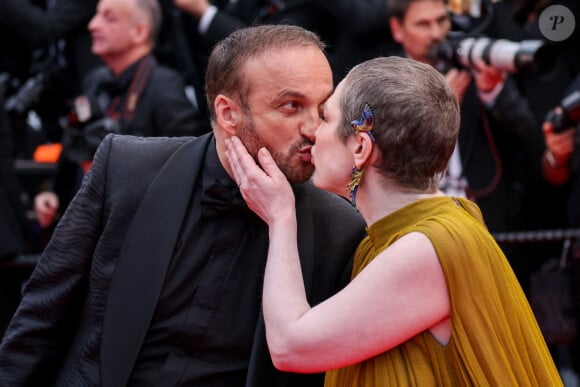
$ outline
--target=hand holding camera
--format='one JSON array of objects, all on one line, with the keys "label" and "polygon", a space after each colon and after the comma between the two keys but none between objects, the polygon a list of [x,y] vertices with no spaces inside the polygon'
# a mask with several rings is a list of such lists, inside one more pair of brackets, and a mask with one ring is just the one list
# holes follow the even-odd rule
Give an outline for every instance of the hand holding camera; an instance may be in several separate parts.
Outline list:
[{"label": "hand holding camera", "polygon": [[561,101],[560,105],[549,111],[542,126],[547,148],[545,155],[545,160],[549,167],[553,169],[569,169],[576,171],[580,170],[580,91],[575,91],[567,96]]}]

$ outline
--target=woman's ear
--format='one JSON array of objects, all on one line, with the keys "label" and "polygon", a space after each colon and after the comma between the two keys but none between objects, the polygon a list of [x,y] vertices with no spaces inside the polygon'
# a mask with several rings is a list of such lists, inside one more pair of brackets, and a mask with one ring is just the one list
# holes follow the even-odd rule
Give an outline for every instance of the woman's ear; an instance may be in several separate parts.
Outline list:
[{"label": "woman's ear", "polygon": [[366,165],[367,165],[370,160],[372,153],[374,145],[373,141],[368,133],[360,132],[362,133],[357,133],[352,137],[350,137],[354,139],[351,144],[355,166],[360,169]]},{"label": "woman's ear", "polygon": [[238,103],[231,99],[221,94],[216,97],[214,103],[214,107],[216,114],[216,121],[219,127],[225,130],[230,136],[237,135],[238,129],[240,125],[242,117],[242,113]]}]

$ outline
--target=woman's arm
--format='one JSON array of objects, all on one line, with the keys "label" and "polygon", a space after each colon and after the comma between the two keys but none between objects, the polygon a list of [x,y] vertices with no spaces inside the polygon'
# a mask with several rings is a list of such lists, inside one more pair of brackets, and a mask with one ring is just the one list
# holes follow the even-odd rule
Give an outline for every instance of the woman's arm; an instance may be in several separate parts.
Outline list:
[{"label": "woman's arm", "polygon": [[[356,363],[391,349],[421,332],[435,327],[447,319],[450,307],[444,275],[431,243],[423,234],[413,233],[405,236],[379,255],[345,288],[337,294],[324,302],[311,308],[305,304],[305,300],[297,289],[297,283],[301,276],[297,270],[298,258],[292,250],[283,251],[284,245],[278,242],[284,239],[284,235],[277,235],[271,242],[265,278],[263,300],[268,344],[275,365],[282,370],[298,372],[319,372]],[[274,233],[284,233],[283,227]],[[441,341],[447,342],[448,337],[444,336]]]},{"label": "woman's arm", "polygon": [[249,206],[270,225],[270,243],[263,288],[263,307],[268,343],[273,361],[278,369],[296,372],[319,372],[356,363],[392,348],[425,330],[433,328],[448,318],[450,309],[445,277],[432,244],[424,234],[412,233],[403,237],[381,253],[344,289],[323,303],[310,307],[306,299],[297,246],[297,229],[294,200],[290,186],[266,150],[259,151],[258,160],[263,169],[259,168],[238,139],[234,138],[228,144],[228,155],[234,175]]}]

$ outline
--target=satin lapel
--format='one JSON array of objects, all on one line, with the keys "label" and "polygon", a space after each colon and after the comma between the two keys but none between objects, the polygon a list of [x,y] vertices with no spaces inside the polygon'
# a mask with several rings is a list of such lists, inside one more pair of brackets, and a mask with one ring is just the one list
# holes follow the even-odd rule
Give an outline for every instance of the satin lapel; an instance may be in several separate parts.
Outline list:
[{"label": "satin lapel", "polygon": [[[316,257],[315,255],[314,226],[311,208],[312,204],[311,198],[305,184],[293,185],[295,197],[298,227],[298,241],[299,253],[307,298],[311,302],[313,273]],[[275,369],[272,363],[267,346],[263,315],[261,310],[255,331],[246,384],[249,387],[267,386],[275,384],[282,385],[281,381],[286,379],[288,375],[280,372]]]},{"label": "satin lapel", "polygon": [[315,264],[316,256],[314,236],[315,236],[314,221],[312,215],[312,206],[311,197],[308,193],[306,184],[295,185],[294,188],[297,216],[298,232],[298,240],[299,254],[305,287],[307,297],[309,301],[313,301],[311,299],[313,272]]},{"label": "satin lapel", "polygon": [[202,139],[186,143],[172,155],[149,187],[135,215],[120,254],[111,283],[107,308],[104,317],[101,353],[101,385],[106,387],[125,386],[131,372],[149,326],[161,289],[166,272],[192,193],[192,189],[199,173],[211,135]]}]

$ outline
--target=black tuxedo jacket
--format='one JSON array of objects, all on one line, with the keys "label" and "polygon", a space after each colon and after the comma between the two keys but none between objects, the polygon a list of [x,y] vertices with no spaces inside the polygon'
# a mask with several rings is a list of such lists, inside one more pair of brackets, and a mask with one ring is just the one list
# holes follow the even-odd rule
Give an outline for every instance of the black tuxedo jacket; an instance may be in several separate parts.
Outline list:
[{"label": "black tuxedo jacket", "polygon": [[[126,385],[149,325],[184,217],[212,134],[196,138],[148,138],[113,135],[106,136],[97,152],[91,171],[86,175],[81,188],[59,223],[50,242],[25,288],[23,299],[8,328],[0,348],[0,385],[15,386],[49,385],[100,386],[113,387]],[[345,200],[318,190],[308,183],[295,186],[299,232],[300,255],[309,301],[315,304],[326,298],[347,282],[350,276],[352,254],[363,236],[364,222]],[[260,317],[255,335],[253,348],[246,386],[317,386],[322,384],[322,375],[296,375],[275,371],[266,346],[263,321]]]}]

